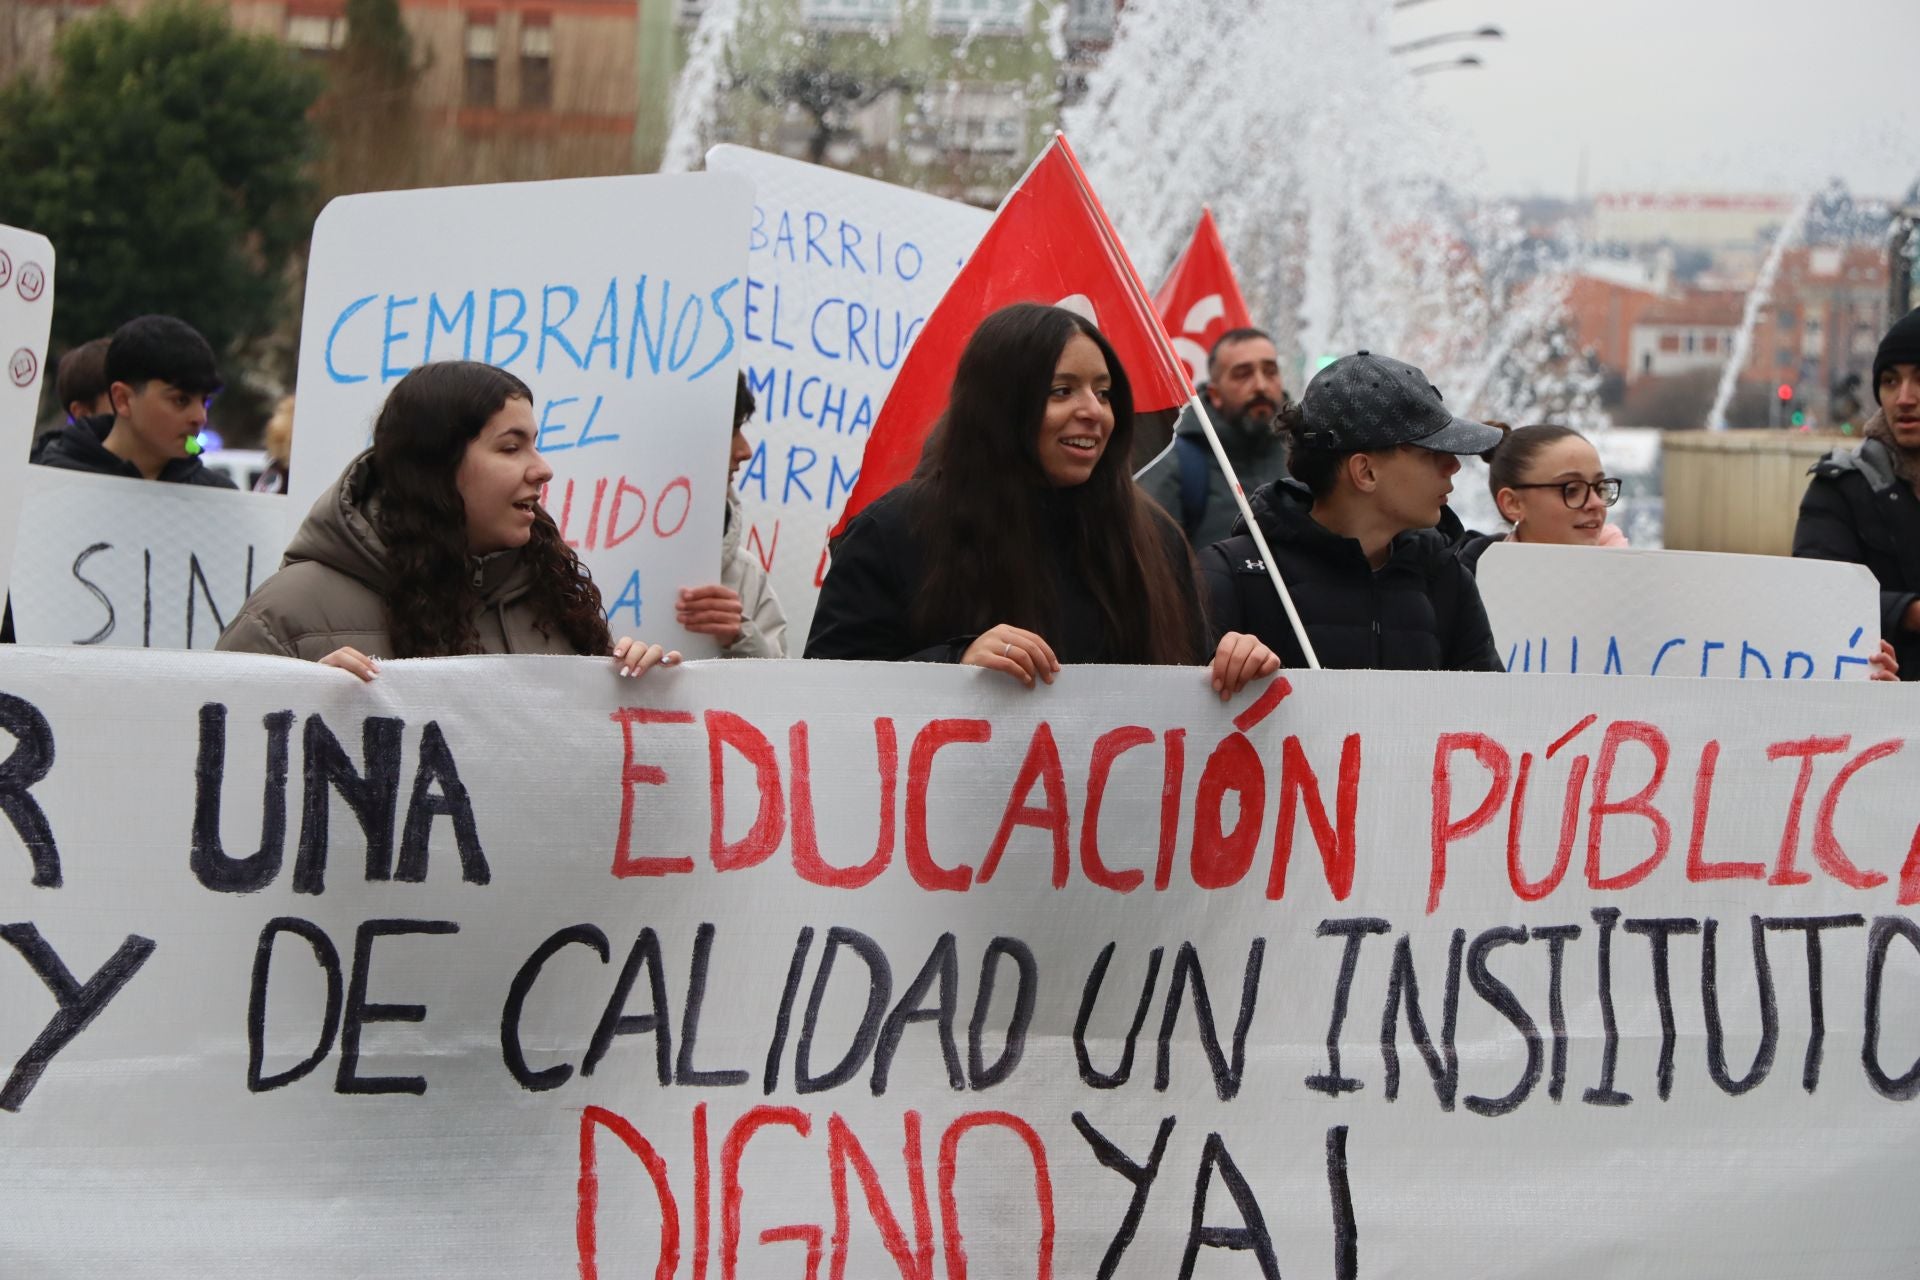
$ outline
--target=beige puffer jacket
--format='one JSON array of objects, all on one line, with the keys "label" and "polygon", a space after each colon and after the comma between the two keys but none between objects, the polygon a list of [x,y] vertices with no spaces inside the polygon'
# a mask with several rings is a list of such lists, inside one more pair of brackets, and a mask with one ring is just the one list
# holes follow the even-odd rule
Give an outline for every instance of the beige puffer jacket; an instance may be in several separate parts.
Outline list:
[{"label": "beige puffer jacket", "polygon": [[753,551],[743,544],[744,519],[738,494],[730,485],[727,491],[727,521],[723,541],[721,575],[723,585],[735,591],[741,598],[743,617],[740,637],[733,645],[722,649],[722,657],[786,658],[786,617],[766,573]]},{"label": "beige puffer jacket", "polygon": [[[387,584],[386,548],[370,522],[371,451],[356,458],[315,504],[286,551],[280,569],[257,588],[222,634],[217,647],[222,650],[274,654],[316,661],[344,645],[373,656],[393,656],[383,595]],[[506,551],[468,562],[483,602],[475,620],[479,644],[486,653],[574,654],[563,633],[541,634],[526,599],[533,577],[517,551]]]}]

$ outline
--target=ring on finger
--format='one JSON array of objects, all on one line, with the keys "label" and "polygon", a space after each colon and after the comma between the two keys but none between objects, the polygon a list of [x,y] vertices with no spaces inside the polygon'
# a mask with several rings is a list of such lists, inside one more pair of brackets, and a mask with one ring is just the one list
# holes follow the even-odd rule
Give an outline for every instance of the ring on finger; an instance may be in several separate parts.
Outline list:
[{"label": "ring on finger", "polygon": [[1009,641],[1003,645],[1003,657],[1010,657],[1013,647]]}]

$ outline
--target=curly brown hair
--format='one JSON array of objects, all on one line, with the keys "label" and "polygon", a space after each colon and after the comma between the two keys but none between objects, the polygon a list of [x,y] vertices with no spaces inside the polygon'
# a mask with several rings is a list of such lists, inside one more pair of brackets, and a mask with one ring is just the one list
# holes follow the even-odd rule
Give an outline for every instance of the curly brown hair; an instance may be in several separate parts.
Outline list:
[{"label": "curly brown hair", "polygon": [[[482,606],[469,565],[465,507],[455,479],[468,445],[512,398],[533,402],[532,392],[519,378],[493,366],[470,361],[444,361],[418,367],[396,382],[375,422],[373,452],[373,490],[379,497],[372,524],[387,549],[389,577],[384,604],[395,657],[406,658],[480,653],[475,620]],[[550,637],[557,630],[580,655],[605,654],[612,641],[599,592],[587,570],[544,509],[538,509],[529,542],[517,552],[534,572],[529,598],[538,630]]]}]

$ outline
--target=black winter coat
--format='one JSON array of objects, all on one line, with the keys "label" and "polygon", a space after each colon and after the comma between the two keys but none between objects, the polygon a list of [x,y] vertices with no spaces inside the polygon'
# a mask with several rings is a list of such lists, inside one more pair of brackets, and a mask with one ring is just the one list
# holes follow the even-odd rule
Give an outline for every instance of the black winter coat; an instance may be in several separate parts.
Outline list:
[{"label": "black winter coat", "polygon": [[1856,450],[1834,450],[1811,468],[1812,479],[1801,503],[1791,551],[1795,557],[1827,559],[1865,565],[1879,582],[1882,634],[1894,647],[1902,681],[1920,680],[1920,635],[1905,630],[1901,622],[1909,605],[1920,596],[1920,500],[1910,486],[1895,475],[1890,451],[1880,441],[1868,439]]},{"label": "black winter coat", "polygon": [[[958,662],[978,634],[938,635],[925,632],[913,621],[913,605],[924,577],[925,550],[915,524],[922,491],[911,481],[881,496],[853,519],[833,549],[831,565],[818,599],[804,653],[805,658]],[[1071,568],[1066,537],[1050,537],[1034,554],[1048,557],[1057,593],[1057,621],[1050,627],[1036,627],[1062,664],[1115,662],[1096,599]],[[1211,658],[1188,545],[1169,517],[1157,520],[1166,535],[1165,550],[1188,596],[1193,625],[1192,662]],[[1063,522],[1074,517],[1066,503],[1051,501],[1050,516]]]},{"label": "black winter coat", "polygon": [[1477,567],[1479,561],[1491,545],[1508,540],[1510,535],[1504,532],[1488,534],[1462,529],[1459,537],[1452,540],[1456,552],[1462,564],[1477,577]]},{"label": "black winter coat", "polygon": [[[1477,585],[1444,534],[1434,529],[1412,530],[1393,539],[1388,562],[1375,572],[1357,541],[1339,535],[1311,519],[1311,493],[1297,481],[1284,480],[1257,490],[1250,500],[1322,667],[1338,669],[1503,671]],[[1271,647],[1288,667],[1304,667],[1305,659],[1250,533],[1242,532],[1201,552],[1199,560],[1213,632],[1249,631]]]},{"label": "black winter coat", "polygon": [[[112,414],[81,419],[42,437],[34,444],[30,456],[31,463],[56,468],[137,479],[144,478],[137,466],[106,450],[104,442],[115,422]],[[237,487],[227,477],[206,467],[198,456],[168,460],[156,479],[162,482],[228,488]]]}]

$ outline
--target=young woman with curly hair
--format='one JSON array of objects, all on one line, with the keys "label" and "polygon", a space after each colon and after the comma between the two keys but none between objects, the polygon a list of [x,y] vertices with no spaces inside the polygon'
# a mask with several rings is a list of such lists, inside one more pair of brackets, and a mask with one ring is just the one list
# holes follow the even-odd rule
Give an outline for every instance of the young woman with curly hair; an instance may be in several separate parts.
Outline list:
[{"label": "young woman with curly hair", "polygon": [[1113,348],[1092,322],[1061,308],[1017,303],[983,320],[960,357],[946,413],[930,438],[915,478],[875,501],[852,521],[834,550],[805,649],[807,658],[944,661],[986,667],[1026,684],[1052,683],[1063,663],[1198,664],[1212,660],[1211,681],[1223,699],[1279,665],[1271,650],[1251,636],[1229,634],[1212,646],[1196,589],[1192,553],[1179,527],[1134,485],[1128,470],[1134,426],[1130,384]]},{"label": "young woman with curly hair", "polygon": [[375,423],[373,447],[355,459],[315,505],[288,548],[280,570],[257,589],[219,639],[219,649],[302,657],[373,680],[382,655],[403,658],[486,653],[611,654],[623,675],[637,675],[659,662],[679,660],[656,645],[610,637],[598,589],[537,499],[553,472],[536,451],[532,392],[518,377],[476,362],[441,362],[418,367],[395,384]]}]

